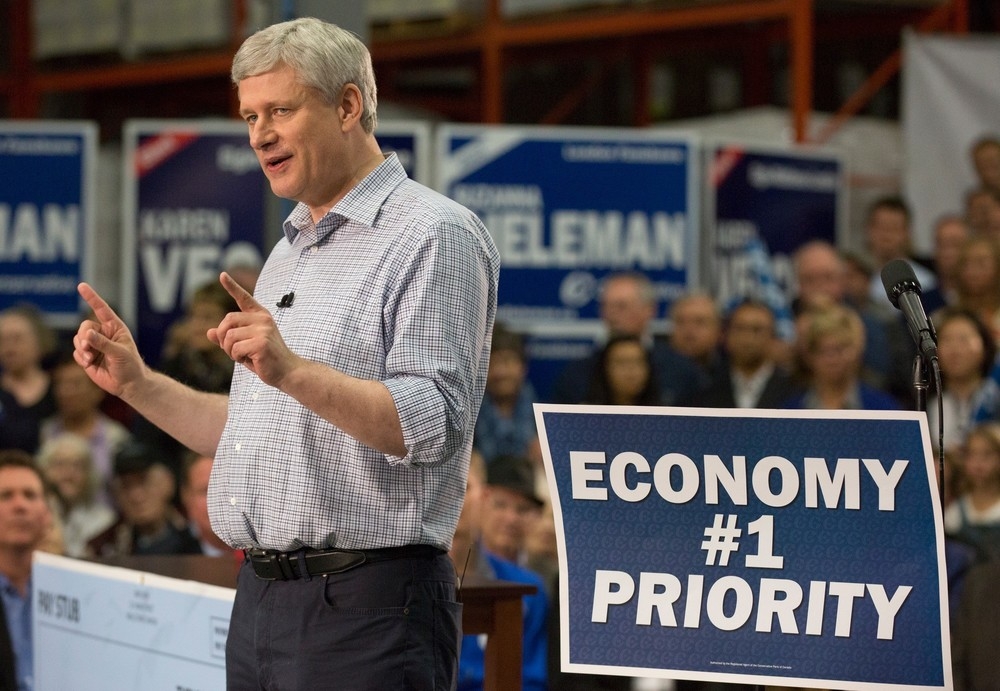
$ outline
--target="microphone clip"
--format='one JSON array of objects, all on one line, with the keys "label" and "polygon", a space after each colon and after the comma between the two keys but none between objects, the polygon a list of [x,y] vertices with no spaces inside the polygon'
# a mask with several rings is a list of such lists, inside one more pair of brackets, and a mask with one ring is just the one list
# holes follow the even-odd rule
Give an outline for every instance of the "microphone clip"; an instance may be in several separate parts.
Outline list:
[{"label": "microphone clip", "polygon": [[291,292],[284,294],[276,304],[277,308],[284,308],[291,307],[293,303],[295,295],[293,290]]}]

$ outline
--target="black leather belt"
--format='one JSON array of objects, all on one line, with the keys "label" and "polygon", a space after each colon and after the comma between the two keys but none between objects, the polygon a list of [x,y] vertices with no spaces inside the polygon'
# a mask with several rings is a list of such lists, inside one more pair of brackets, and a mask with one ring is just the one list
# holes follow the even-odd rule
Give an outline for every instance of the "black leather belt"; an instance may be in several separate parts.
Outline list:
[{"label": "black leather belt", "polygon": [[246,559],[251,565],[258,578],[265,580],[291,580],[312,576],[320,576],[345,572],[366,563],[406,558],[428,558],[444,554],[443,550],[433,546],[420,544],[369,550],[318,550],[306,549],[293,552],[284,552],[252,548],[245,551]]}]

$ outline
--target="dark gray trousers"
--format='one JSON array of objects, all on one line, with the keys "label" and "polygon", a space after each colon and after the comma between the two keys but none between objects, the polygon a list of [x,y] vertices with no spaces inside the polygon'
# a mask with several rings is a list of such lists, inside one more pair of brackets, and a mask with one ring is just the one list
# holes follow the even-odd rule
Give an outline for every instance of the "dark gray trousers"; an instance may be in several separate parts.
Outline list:
[{"label": "dark gray trousers", "polygon": [[418,557],[367,563],[343,573],[288,581],[259,580],[248,563],[241,567],[226,647],[227,691],[298,691],[332,689],[340,691],[398,690],[417,691],[452,691],[457,685],[457,659],[461,636],[461,604],[456,601],[454,567],[446,554],[430,558]]}]

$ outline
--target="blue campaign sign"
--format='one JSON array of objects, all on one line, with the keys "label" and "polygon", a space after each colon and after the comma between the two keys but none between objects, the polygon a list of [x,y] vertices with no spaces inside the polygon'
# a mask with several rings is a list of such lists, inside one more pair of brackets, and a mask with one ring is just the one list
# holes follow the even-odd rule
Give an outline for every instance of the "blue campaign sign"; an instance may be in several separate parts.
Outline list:
[{"label": "blue campaign sign", "polygon": [[761,298],[759,273],[754,264],[756,250],[761,246],[770,256],[775,282],[787,292],[793,287],[791,257],[795,250],[807,241],[821,239],[835,244],[846,221],[844,167],[838,156],[831,152],[768,149],[733,143],[714,143],[706,148],[707,215],[711,289],[723,307],[747,296]]},{"label": "blue campaign sign", "polygon": [[80,281],[89,279],[90,246],[94,231],[94,183],[96,160],[97,126],[83,122],[45,123],[0,121],[0,179],[4,180],[0,193],[0,310],[20,302],[31,302],[45,313],[54,326],[70,326],[77,323],[80,302],[75,288]]},{"label": "blue campaign sign", "polygon": [[[532,379],[546,366],[545,355],[559,355],[565,338],[600,335],[597,295],[600,279],[615,271],[643,271],[654,282],[661,316],[671,301],[697,282],[698,250],[696,239],[699,159],[693,138],[682,134],[629,130],[529,127],[443,126],[438,129],[438,190],[479,214],[498,246],[501,257],[498,320],[535,338]],[[554,347],[546,348],[538,339],[555,339]],[[535,379],[536,387],[542,392],[547,386]]]},{"label": "blue campaign sign", "polygon": [[268,183],[249,144],[245,125],[236,121],[139,121],[126,122],[125,137],[124,255],[122,305],[125,316],[133,325],[138,345],[146,358],[153,362],[159,359],[167,328],[183,315],[187,296],[209,281],[217,281],[222,268],[239,264],[261,265],[265,247],[265,202],[270,193]]},{"label": "blue campaign sign", "polygon": [[560,562],[563,671],[845,689],[952,689],[942,523],[925,416],[920,413],[736,410],[538,405],[535,410],[552,495]]},{"label": "blue campaign sign", "polygon": [[383,153],[395,152],[409,178],[431,187],[431,126],[428,122],[401,120],[379,120],[376,132],[376,138]]}]

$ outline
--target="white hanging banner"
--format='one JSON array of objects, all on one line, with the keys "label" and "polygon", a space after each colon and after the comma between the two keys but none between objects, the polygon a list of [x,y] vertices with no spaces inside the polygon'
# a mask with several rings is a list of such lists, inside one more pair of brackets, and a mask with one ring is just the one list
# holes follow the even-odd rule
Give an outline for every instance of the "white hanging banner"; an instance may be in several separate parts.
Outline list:
[{"label": "white hanging banner", "polygon": [[964,213],[964,196],[977,182],[970,154],[970,146],[983,135],[1000,136],[1000,38],[983,36],[953,37],[930,36],[909,32],[904,37],[902,120],[906,158],[904,170],[904,193],[913,210],[913,231],[918,250],[927,254],[932,246],[932,224],[945,213]]}]

